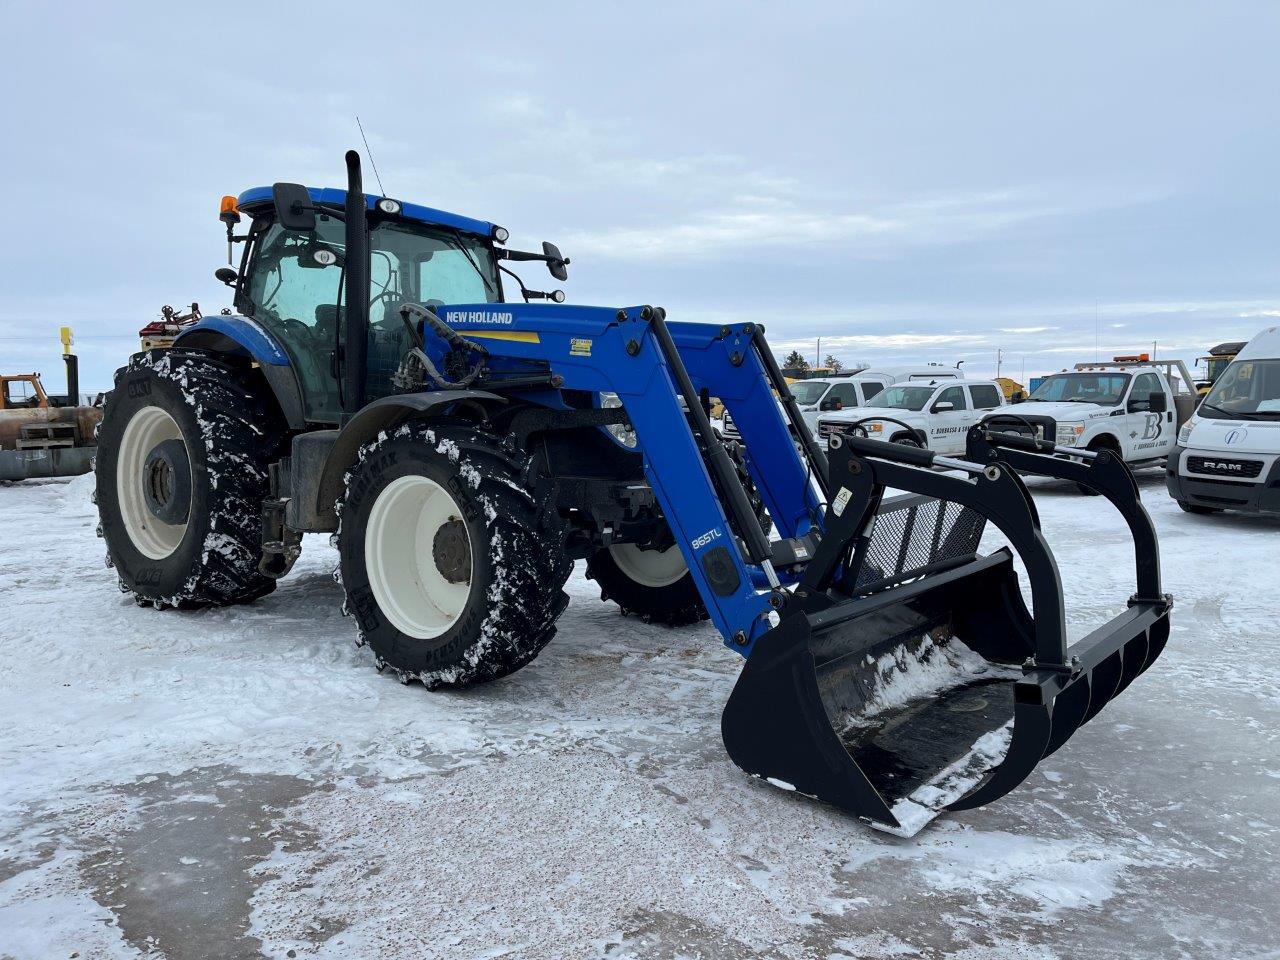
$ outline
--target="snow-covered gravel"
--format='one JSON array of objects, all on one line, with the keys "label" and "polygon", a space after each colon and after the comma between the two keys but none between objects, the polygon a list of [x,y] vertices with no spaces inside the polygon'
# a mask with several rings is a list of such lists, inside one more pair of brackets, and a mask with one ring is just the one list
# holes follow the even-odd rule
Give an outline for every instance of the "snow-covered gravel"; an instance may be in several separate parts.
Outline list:
[{"label": "snow-covered gravel", "polygon": [[[1157,471],[1140,480],[1161,534],[1166,585],[1178,601],[1166,656],[1014,793],[988,809],[940,819],[909,842],[878,833],[808,800],[743,776],[722,752],[717,721],[740,664],[709,626],[673,631],[622,618],[577,571],[559,635],[534,664],[507,680],[469,692],[431,693],[377,674],[340,611],[328,539],[308,536],[300,564],[275,594],[249,607],[189,613],[140,609],[119,593],[95,534],[90,479],[0,487],[0,644],[0,957],[730,957],[1280,957],[1280,520],[1182,515],[1167,497]],[[1132,547],[1109,505],[1060,485],[1038,484],[1038,502],[1064,577],[1074,635],[1121,608],[1132,589]]]}]

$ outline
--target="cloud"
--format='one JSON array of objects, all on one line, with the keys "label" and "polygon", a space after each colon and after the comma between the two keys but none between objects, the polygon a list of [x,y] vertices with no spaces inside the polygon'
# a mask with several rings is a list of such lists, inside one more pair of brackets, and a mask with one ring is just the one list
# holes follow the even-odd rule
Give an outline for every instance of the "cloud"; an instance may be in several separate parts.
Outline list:
[{"label": "cloud", "polygon": [[[840,246],[842,253],[873,257],[910,248],[968,242],[1038,219],[1065,216],[1138,202],[1133,198],[1063,202],[1042,188],[999,192],[969,192],[891,202],[862,202],[837,195],[822,196],[816,184],[805,189],[788,182],[789,197],[739,193],[723,203],[668,224],[645,223],[607,229],[571,231],[565,240],[585,254],[621,260],[727,258],[757,252],[818,245]],[[701,165],[688,162],[681,176],[697,176]],[[764,183],[768,175],[746,171],[744,176]],[[856,210],[838,210],[838,205],[862,207]]]}]

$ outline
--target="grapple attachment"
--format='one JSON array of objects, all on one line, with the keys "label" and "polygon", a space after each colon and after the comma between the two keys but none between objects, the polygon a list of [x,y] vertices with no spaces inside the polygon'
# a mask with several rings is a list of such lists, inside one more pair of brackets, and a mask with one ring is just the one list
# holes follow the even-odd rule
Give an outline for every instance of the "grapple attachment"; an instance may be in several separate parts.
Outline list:
[{"label": "grapple attachment", "polygon": [[[1011,791],[1158,657],[1168,637],[1171,600],[1160,592],[1156,537],[1127,466],[1111,455],[1070,451],[1088,462],[1069,460],[1049,443],[974,429],[967,460],[946,460],[931,453],[855,437],[832,437],[829,461],[832,495],[821,545],[776,627],[757,639],[723,714],[722,731],[727,750],[740,767],[783,787],[822,799],[894,833],[910,837],[940,812],[984,805]],[[1013,468],[1085,483],[1103,493],[1123,514],[1137,543],[1138,589],[1124,613],[1068,647],[1061,584],[1055,562],[1042,536],[1034,503]],[[977,548],[989,520],[1023,560],[1030,583],[1033,615],[1024,603],[1010,548],[980,556]],[[911,494],[884,501],[886,486]],[[933,465],[958,469],[962,475],[933,472]]]}]

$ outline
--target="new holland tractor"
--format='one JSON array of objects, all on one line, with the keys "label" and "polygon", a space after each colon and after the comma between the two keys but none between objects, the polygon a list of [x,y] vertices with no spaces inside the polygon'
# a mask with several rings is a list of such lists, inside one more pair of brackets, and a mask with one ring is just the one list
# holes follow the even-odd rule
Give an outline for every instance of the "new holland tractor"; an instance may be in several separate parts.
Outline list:
[{"label": "new holland tractor", "polygon": [[[363,192],[358,155],[350,152],[345,191],[280,183],[223,200],[228,242],[244,246],[239,268],[216,274],[234,290],[234,312],[179,326],[171,344],[136,354],[116,375],[100,432],[95,474],[102,532],[123,591],[155,609],[246,603],[269,593],[298,557],[304,532],[332,533],[346,606],[375,664],[431,688],[460,687],[505,676],[530,663],[549,642],[568,599],[562,589],[575,559],[624,610],[674,625],[708,618],[745,665],[722,716],[722,738],[733,760],[748,773],[833,804],[883,828],[909,835],[942,810],[971,808],[1007,793],[1159,656],[1168,635],[1171,600],[1161,592],[1156,538],[1125,465],[1107,453],[1057,448],[1043,440],[974,429],[965,460],[853,436],[833,438],[828,459],[816,445],[757,323],[669,323],[662,308],[567,306],[561,293],[529,290],[507,264],[540,261],[562,282],[569,262],[551,243],[535,254],[506,247],[507,231],[493,224]],[[1123,614],[1069,645],[1059,575],[1020,471],[1091,484],[1118,507],[1137,540],[1137,589]],[[708,417],[711,396],[721,398],[741,430],[742,444],[726,444]],[[979,543],[989,522],[1009,545],[983,554]],[[513,277],[524,302],[506,302],[500,276]],[[1030,608],[1019,586],[1015,553],[1028,575]]]}]

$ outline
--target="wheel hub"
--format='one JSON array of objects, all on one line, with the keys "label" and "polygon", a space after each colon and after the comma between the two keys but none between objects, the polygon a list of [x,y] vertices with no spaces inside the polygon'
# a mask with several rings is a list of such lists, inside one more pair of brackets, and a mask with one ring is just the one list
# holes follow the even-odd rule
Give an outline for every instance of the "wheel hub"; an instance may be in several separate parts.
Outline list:
[{"label": "wheel hub", "polygon": [[143,463],[141,483],[144,500],[149,511],[155,518],[169,524],[184,524],[189,517],[191,485],[190,466],[185,446],[181,439],[169,439],[161,442],[151,449]]},{"label": "wheel hub", "polygon": [[472,563],[469,540],[465,525],[461,519],[454,517],[438,528],[433,541],[433,558],[436,566],[442,576],[450,583],[459,584],[469,582]]}]

